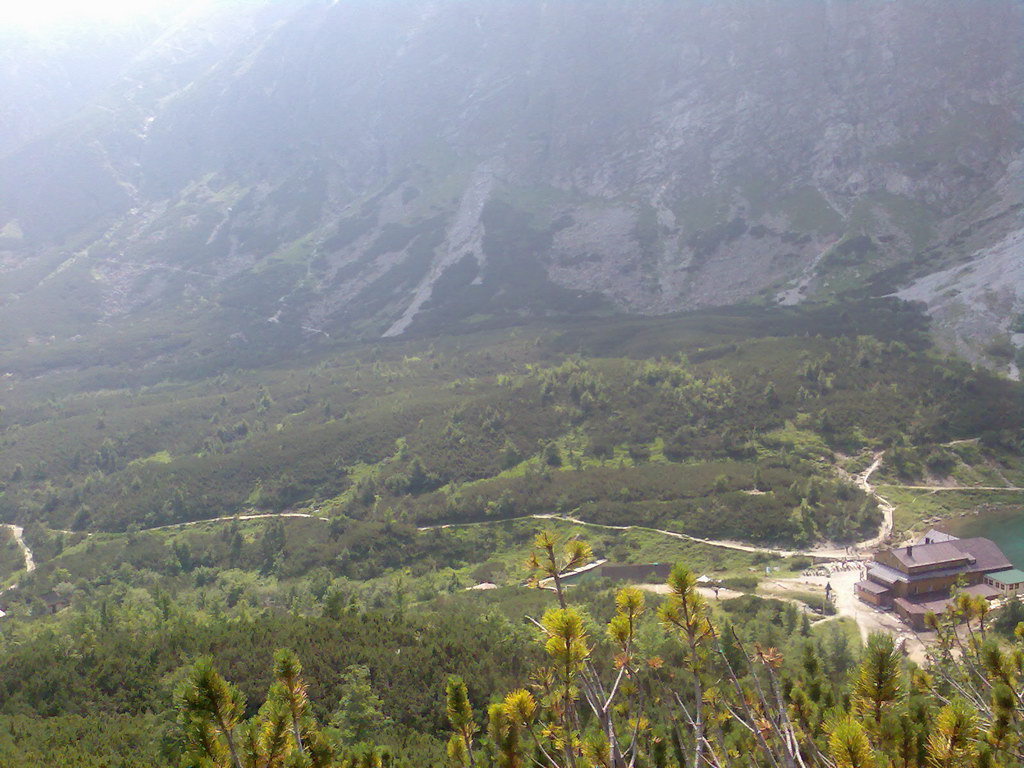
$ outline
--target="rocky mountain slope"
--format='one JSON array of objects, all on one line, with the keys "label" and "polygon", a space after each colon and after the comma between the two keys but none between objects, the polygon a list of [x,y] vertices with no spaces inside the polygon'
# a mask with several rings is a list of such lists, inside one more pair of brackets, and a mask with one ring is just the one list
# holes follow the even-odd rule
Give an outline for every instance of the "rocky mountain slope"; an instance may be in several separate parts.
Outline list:
[{"label": "rocky mountain slope", "polygon": [[838,296],[893,293],[928,303],[941,336],[970,356],[1010,369],[1024,298],[1022,282],[1022,4],[1017,0],[974,2],[768,2],[588,3],[571,0],[504,3],[342,1],[203,5],[95,61],[70,44],[0,58],[0,78],[23,84],[15,98],[28,99],[24,71],[63,71],[71,60],[85,87],[57,76],[38,80],[63,107],[0,136],[0,344],[5,350],[67,348],[83,337],[116,329],[143,345],[184,331],[209,343],[310,343],[326,335],[369,338],[573,311],[665,312],[752,300],[788,303]]}]

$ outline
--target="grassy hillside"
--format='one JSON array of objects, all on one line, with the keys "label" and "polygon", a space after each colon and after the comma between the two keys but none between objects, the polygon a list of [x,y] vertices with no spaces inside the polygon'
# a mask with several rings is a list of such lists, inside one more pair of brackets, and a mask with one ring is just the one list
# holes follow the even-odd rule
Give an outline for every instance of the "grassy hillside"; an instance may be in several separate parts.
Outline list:
[{"label": "grassy hillside", "polygon": [[[853,542],[875,535],[880,520],[876,504],[847,476],[864,471],[882,449],[887,458],[872,482],[897,505],[898,529],[962,510],[964,499],[1007,502],[1006,494],[974,490],[934,497],[908,487],[943,482],[983,486],[1021,484],[1021,387],[935,353],[926,340],[921,316],[901,304],[885,303],[798,309],[740,309],[656,319],[601,318],[324,350],[267,351],[266,363],[216,368],[185,351],[152,358],[130,349],[64,370],[15,369],[4,379],[0,510],[7,521],[20,522],[39,567],[25,575],[16,541],[3,544],[3,575],[19,583],[3,600],[8,614],[0,626],[0,763],[142,766],[176,764],[182,747],[170,703],[184,663],[205,653],[243,690],[254,715],[269,681],[269,658],[275,647],[295,647],[310,675],[315,714],[326,723],[352,692],[352,665],[363,666],[387,720],[372,737],[412,765],[444,762],[443,684],[450,672],[462,673],[476,702],[522,681],[538,656],[522,618],[541,616],[554,596],[521,588],[524,562],[539,529],[584,539],[597,557],[625,563],[681,563],[748,594],[766,573],[791,577],[810,565],[810,557],[733,550],[670,535],[738,539],[770,547]],[[714,614],[748,640],[788,649],[814,648],[836,686],[846,677],[858,644],[844,623],[801,611],[799,600],[775,601],[749,595],[715,602]],[[609,618],[610,586],[601,580],[571,590],[594,628]],[[295,511],[311,517],[238,519],[237,514]],[[71,606],[51,616],[43,599],[55,595]],[[654,625],[644,629],[645,642],[658,649]],[[108,738],[96,744],[90,734],[102,724]],[[663,648],[669,668],[679,658]]]},{"label": "grassy hillside", "polygon": [[[139,368],[106,362],[40,376],[10,375],[3,395],[0,516],[10,521],[39,521],[51,529],[125,531],[252,511],[311,510],[333,519],[422,525],[496,519],[555,512],[610,524],[640,523],[704,536],[801,545],[823,540],[845,543],[869,537],[879,522],[873,502],[832,470],[835,463],[882,446],[925,462],[951,440],[983,437],[986,459],[1014,472],[1024,408],[1019,386],[933,353],[925,339],[921,315],[896,302],[798,309],[742,309],[655,319],[622,318],[567,322],[338,349],[314,358],[282,354],[278,364],[208,373],[192,369],[189,357],[152,360]],[[959,463],[969,467],[984,463],[962,449]]]},{"label": "grassy hillside", "polygon": [[[179,765],[180,739],[170,702],[185,665],[198,654],[209,654],[235,679],[256,712],[268,683],[268,660],[275,647],[296,647],[309,675],[317,675],[309,691],[316,715],[325,722],[346,695],[348,670],[364,665],[388,721],[370,735],[416,765],[443,763],[443,687],[448,674],[460,673],[478,702],[523,678],[541,655],[522,616],[537,616],[558,603],[551,592],[518,588],[538,524],[534,521],[441,530],[420,536],[398,526],[346,530],[320,521],[293,520],[282,539],[275,530],[280,521],[263,520],[129,534],[96,534],[71,544],[23,581],[22,596],[50,587],[71,597],[73,607],[50,616],[35,603],[15,605],[2,626],[5,651],[0,670],[0,760],[36,766],[58,759],[91,766],[82,753],[96,755],[96,765]],[[624,560],[684,562],[717,574],[739,589],[766,565],[787,572],[804,564],[758,554],[733,552],[639,532],[620,535],[556,523],[549,526],[563,542],[569,533],[580,533],[600,554]],[[802,614],[796,604],[747,596],[715,604],[715,611],[725,622],[734,622],[745,638],[762,637],[780,647],[800,638],[839,649],[835,668],[838,679],[853,659],[847,626]],[[571,589],[573,601],[586,607],[594,627],[607,620],[612,585],[599,582]],[[461,586],[484,575],[509,586],[486,592],[464,591]],[[364,573],[361,581],[334,575],[342,563],[352,563]],[[87,734],[101,719],[108,736],[101,744]],[[654,642],[654,615],[645,624],[645,642]],[[268,540],[282,545],[267,562]]]}]

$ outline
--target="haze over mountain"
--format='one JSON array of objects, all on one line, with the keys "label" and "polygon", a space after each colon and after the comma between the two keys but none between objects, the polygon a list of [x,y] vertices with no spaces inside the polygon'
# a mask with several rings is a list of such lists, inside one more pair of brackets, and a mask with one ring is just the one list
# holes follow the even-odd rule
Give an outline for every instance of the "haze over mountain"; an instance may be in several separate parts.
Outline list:
[{"label": "haze over mountain", "polygon": [[0,768],[284,768],[568,766],[753,768],[952,765],[1015,768],[1024,759],[1024,600],[1015,600],[1024,560],[1024,0],[0,0]]},{"label": "haze over mountain", "polygon": [[447,2],[210,3],[113,31],[86,27],[56,36],[4,34],[0,70],[5,94],[0,139],[0,338],[10,364],[48,348],[61,360],[92,334],[117,334],[155,355],[178,344],[314,344],[325,335],[368,339],[561,313],[622,311],[660,313],[748,301],[779,303],[893,293],[928,304],[938,336],[973,359],[1009,367],[1024,305],[1021,2],[839,2]]}]

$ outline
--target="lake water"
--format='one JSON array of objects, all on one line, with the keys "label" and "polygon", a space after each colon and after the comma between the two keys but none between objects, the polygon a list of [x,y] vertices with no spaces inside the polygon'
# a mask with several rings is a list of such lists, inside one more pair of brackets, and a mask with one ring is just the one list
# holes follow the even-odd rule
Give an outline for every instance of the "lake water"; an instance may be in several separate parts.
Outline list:
[{"label": "lake water", "polygon": [[962,538],[973,537],[983,537],[991,539],[1000,547],[1006,556],[1017,568],[1024,569],[1024,509],[1016,511],[1008,511],[994,512],[960,518],[946,522],[935,527]]}]

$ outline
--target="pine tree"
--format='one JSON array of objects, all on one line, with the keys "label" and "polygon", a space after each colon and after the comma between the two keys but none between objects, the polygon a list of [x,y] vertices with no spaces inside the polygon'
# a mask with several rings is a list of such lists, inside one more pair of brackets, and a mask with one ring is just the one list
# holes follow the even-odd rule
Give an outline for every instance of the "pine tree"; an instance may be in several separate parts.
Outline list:
[{"label": "pine tree", "polygon": [[869,721],[870,728],[878,730],[885,709],[899,700],[903,690],[900,668],[901,656],[891,635],[873,632],[869,637],[854,683],[853,694],[853,703],[855,710]]},{"label": "pine tree", "polygon": [[348,667],[343,677],[342,693],[338,706],[331,719],[331,724],[340,730],[345,741],[351,744],[370,742],[372,738],[389,720],[383,713],[381,700],[374,691],[370,681],[369,669],[359,664]]},{"label": "pine tree", "polygon": [[305,753],[301,731],[301,725],[308,715],[309,707],[307,692],[307,687],[302,678],[302,666],[294,652],[282,649],[275,652],[274,657],[274,675],[280,687],[280,693],[287,708],[291,723],[292,733],[299,753]]},{"label": "pine tree", "polygon": [[453,732],[447,748],[450,763],[456,768],[473,768],[475,764],[473,752],[473,739],[477,730],[464,681],[460,677],[451,676],[446,685],[446,713]]},{"label": "pine tree", "polygon": [[928,738],[927,751],[931,768],[968,768],[975,765],[978,754],[977,739],[977,713],[960,697],[953,699],[940,710],[933,729]]},{"label": "pine tree", "polygon": [[309,711],[309,704],[298,658],[288,650],[275,653],[274,672],[277,677],[257,715],[249,721],[243,720],[246,704],[243,694],[217,674],[209,657],[202,658],[191,667],[176,691],[177,706],[188,759],[205,768],[333,768],[335,751],[318,729]]},{"label": "pine tree", "polygon": [[[957,600],[945,615],[928,619],[938,633],[927,668],[905,667],[892,637],[872,634],[844,688],[844,662],[835,661],[839,644],[821,637],[798,640],[789,654],[755,643],[748,648],[728,623],[719,629],[689,570],[674,568],[657,618],[667,640],[649,637],[658,627],[646,619],[645,595],[633,586],[617,591],[613,616],[600,633],[588,615],[565,600],[533,623],[544,650],[544,663],[532,674],[530,690],[518,687],[488,707],[485,734],[480,737],[465,683],[455,676],[445,686],[445,710],[452,730],[447,747],[450,768],[829,768],[1013,768],[1024,764],[1024,624],[1011,639],[987,639],[975,600]],[[349,668],[335,721],[345,742],[317,730],[298,658],[281,650],[274,656],[274,683],[255,718],[244,720],[245,697],[216,673],[206,657],[188,669],[176,694],[189,765],[216,768],[381,768],[393,757],[373,743],[387,722],[364,667]],[[541,536],[534,569],[558,573],[582,557],[583,549]],[[796,625],[788,636],[775,626],[780,644],[798,637]],[[762,617],[743,629],[765,635]],[[667,663],[646,650],[663,646]],[[841,655],[853,658],[844,641]]]},{"label": "pine tree", "polygon": [[232,768],[244,768],[236,742],[237,730],[242,720],[246,704],[243,694],[236,688],[224,680],[214,669],[212,659],[205,656],[196,662],[176,692],[179,710],[190,753],[212,759],[214,765],[224,765],[225,756],[230,757]]},{"label": "pine tree", "polygon": [[260,560],[261,568],[266,574],[272,570],[279,556],[283,552],[286,545],[286,534],[283,522],[280,518],[271,519],[264,530],[260,543]]},{"label": "pine tree", "polygon": [[527,562],[531,586],[542,587],[549,581],[556,591],[560,605],[563,609],[567,607],[562,581],[565,575],[593,560],[593,553],[589,544],[579,539],[572,538],[561,544],[555,534],[549,531],[544,531],[536,536],[533,550]]},{"label": "pine tree", "polygon": [[865,730],[861,724],[852,717],[847,716],[831,726],[828,741],[829,753],[836,768],[872,768],[876,765],[873,753]]}]

